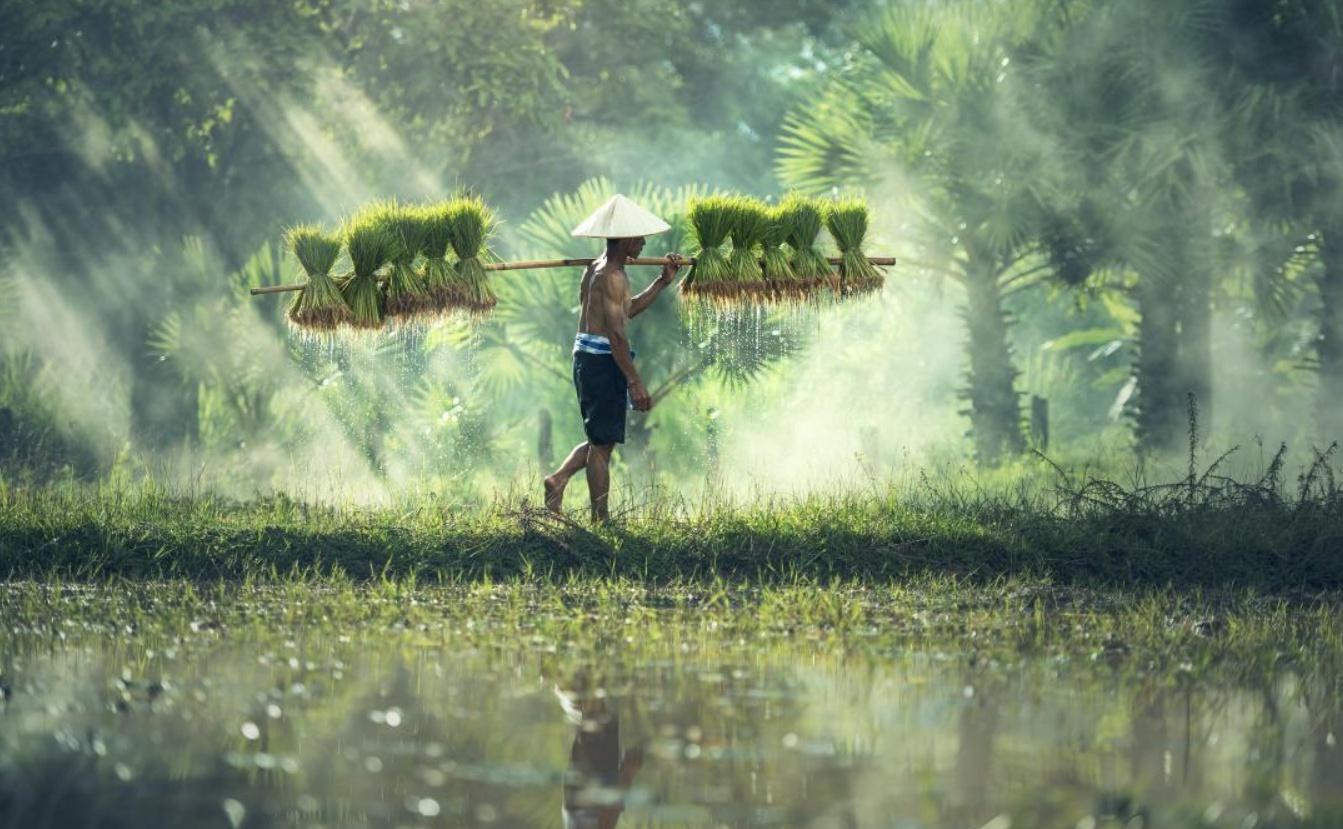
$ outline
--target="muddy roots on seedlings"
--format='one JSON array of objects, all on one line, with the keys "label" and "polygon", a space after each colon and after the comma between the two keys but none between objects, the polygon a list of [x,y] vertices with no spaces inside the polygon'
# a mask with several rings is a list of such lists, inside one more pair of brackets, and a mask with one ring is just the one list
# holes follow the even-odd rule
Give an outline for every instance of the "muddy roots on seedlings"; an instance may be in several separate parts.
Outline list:
[{"label": "muddy roots on seedlings", "polygon": [[833,273],[825,256],[817,247],[817,241],[823,226],[824,218],[820,200],[794,193],[784,197],[779,208],[788,226],[787,244],[791,251],[790,263],[801,292],[805,295],[814,295],[822,289],[832,285]]},{"label": "muddy roots on seedlings", "polygon": [[710,196],[691,200],[688,208],[687,217],[697,248],[694,254],[696,261],[682,284],[682,291],[692,297],[713,300],[725,295],[730,285],[730,274],[727,257],[723,249],[731,228],[732,198],[723,196]]},{"label": "muddy roots on seedlings", "polygon": [[734,197],[730,217],[730,235],[732,247],[728,260],[728,267],[732,284],[730,297],[762,297],[767,293],[760,261],[760,248],[765,232],[767,221],[766,206],[757,199],[744,196]]},{"label": "muddy roots on seedlings", "polygon": [[379,218],[384,224],[392,240],[391,267],[384,286],[386,319],[392,324],[402,325],[421,320],[432,311],[432,300],[422,277],[414,268],[414,262],[419,253],[426,230],[425,218],[417,208],[391,202],[385,204]]},{"label": "muddy roots on seedlings", "polygon": [[774,301],[787,303],[799,301],[804,295],[800,282],[794,274],[789,254],[782,247],[789,237],[791,229],[788,213],[779,205],[766,209],[763,236],[761,257],[767,297]]},{"label": "muddy roots on seedlings", "polygon": [[856,197],[843,197],[828,204],[825,213],[826,226],[839,248],[841,257],[841,295],[859,295],[879,291],[885,283],[882,274],[867,258],[864,247],[868,226],[868,208],[865,202]]},{"label": "muddy roots on seedlings", "polygon": [[288,308],[287,316],[291,324],[313,332],[329,332],[351,320],[351,312],[330,273],[340,255],[341,241],[338,237],[325,233],[318,225],[304,224],[290,229],[286,234],[286,246],[299,262],[307,276],[307,282]]},{"label": "muddy roots on seedlings", "polygon": [[454,279],[453,288],[460,293],[461,303],[459,307],[473,314],[488,313],[497,303],[481,258],[489,255],[486,244],[493,234],[496,223],[495,215],[479,196],[467,195],[454,200],[449,224],[451,244],[459,260],[453,270]]},{"label": "muddy roots on seedlings", "polygon": [[377,270],[389,262],[395,252],[395,239],[381,215],[386,203],[378,203],[358,213],[346,221],[342,232],[353,269],[353,274],[339,283],[342,295],[353,314],[349,324],[358,329],[376,329],[381,327],[383,311],[381,290],[378,283]]},{"label": "muddy roots on seedlings", "polygon": [[461,305],[463,301],[453,290],[454,280],[453,268],[447,260],[448,250],[451,243],[452,201],[443,201],[420,208],[421,217],[424,223],[424,233],[421,243],[420,251],[424,258],[422,280],[429,299],[429,314],[444,315]]}]

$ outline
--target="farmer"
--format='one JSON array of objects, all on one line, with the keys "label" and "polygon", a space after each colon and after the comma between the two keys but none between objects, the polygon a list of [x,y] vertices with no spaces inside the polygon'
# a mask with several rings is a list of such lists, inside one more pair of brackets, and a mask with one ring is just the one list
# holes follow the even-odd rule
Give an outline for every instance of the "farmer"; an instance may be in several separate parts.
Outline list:
[{"label": "farmer", "polygon": [[615,829],[625,806],[626,797],[643,765],[644,755],[642,744],[636,742],[627,747],[622,745],[620,721],[610,699],[599,691],[589,670],[580,669],[569,689],[561,689],[558,684],[553,688],[568,719],[575,728],[568,769],[563,788],[562,818],[565,829]]},{"label": "farmer", "polygon": [[628,321],[646,309],[664,288],[670,285],[680,266],[680,255],[671,253],[658,278],[639,294],[631,297],[630,284],[624,269],[627,260],[638,256],[645,244],[645,237],[668,230],[668,224],[618,193],[572,231],[572,236],[606,239],[606,251],[585,270],[581,283],[579,324],[573,350],[573,376],[587,440],[574,448],[557,471],[544,480],[546,506],[556,513],[561,511],[565,487],[572,476],[585,467],[594,523],[608,520],[609,464],[615,444],[624,443],[627,408],[648,412],[654,404],[637,371],[626,330]]}]

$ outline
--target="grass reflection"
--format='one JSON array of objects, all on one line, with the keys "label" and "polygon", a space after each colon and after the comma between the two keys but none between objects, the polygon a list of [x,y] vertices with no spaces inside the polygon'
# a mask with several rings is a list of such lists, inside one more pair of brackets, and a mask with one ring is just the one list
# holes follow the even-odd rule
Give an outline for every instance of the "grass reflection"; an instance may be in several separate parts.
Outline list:
[{"label": "grass reflection", "polygon": [[883,586],[795,584],[764,588],[688,582],[660,588],[594,579],[551,589],[522,583],[425,586],[397,580],[361,584],[328,578],[261,583],[9,584],[0,589],[0,679],[9,690],[0,719],[0,825],[363,826],[1112,826],[1326,826],[1339,819],[1340,620],[1335,597],[1291,601],[1247,593],[1081,591],[1021,580],[977,588],[938,578]]}]

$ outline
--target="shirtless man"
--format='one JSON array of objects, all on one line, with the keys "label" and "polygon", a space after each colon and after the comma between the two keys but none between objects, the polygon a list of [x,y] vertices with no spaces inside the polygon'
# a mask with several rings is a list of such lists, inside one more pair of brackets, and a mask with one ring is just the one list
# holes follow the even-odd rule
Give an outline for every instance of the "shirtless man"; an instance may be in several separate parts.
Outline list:
[{"label": "shirtless man", "polygon": [[606,237],[606,252],[585,270],[581,285],[579,326],[573,350],[573,375],[587,440],[574,448],[558,469],[544,480],[546,507],[559,514],[566,485],[575,473],[586,468],[593,522],[608,520],[609,466],[614,445],[624,441],[626,410],[630,406],[639,411],[650,411],[653,402],[634,365],[634,355],[626,332],[628,320],[645,310],[678,273],[680,256],[672,253],[658,278],[639,294],[632,297],[625,269],[626,260],[637,257],[646,243],[645,236],[669,229],[667,224],[618,194],[572,232],[575,236]]}]

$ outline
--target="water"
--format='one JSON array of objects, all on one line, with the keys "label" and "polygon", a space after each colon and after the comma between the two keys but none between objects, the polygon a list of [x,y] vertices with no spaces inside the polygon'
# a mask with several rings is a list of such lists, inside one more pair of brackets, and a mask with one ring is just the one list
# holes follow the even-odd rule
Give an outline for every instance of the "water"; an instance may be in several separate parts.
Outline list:
[{"label": "water", "polygon": [[[0,706],[0,826],[314,826],[947,827],[1264,826],[1329,825],[1343,804],[1339,701],[1288,670],[1259,683],[1233,671],[1150,670],[1118,648],[1017,652],[964,638],[887,643],[870,630],[851,643],[803,630],[747,639],[647,607],[624,618],[605,610],[582,610],[554,631],[526,613],[456,617],[430,600],[377,624],[354,621],[290,596],[226,618],[207,603],[171,619],[106,607],[17,627],[1,640],[9,699]],[[589,638],[558,633],[589,623],[598,632]]]}]

